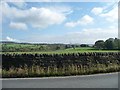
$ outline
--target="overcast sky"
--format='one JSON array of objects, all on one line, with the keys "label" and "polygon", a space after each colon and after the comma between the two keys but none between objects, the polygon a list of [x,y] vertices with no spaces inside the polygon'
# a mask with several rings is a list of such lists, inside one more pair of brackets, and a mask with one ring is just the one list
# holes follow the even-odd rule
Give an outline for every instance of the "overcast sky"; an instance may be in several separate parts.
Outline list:
[{"label": "overcast sky", "polygon": [[2,2],[1,5],[2,7],[0,11],[2,12],[2,31],[2,40],[14,41],[19,42],[27,42],[48,43],[87,43],[92,44],[97,40],[101,39],[105,40],[105,39],[118,37],[118,25],[117,21],[118,17],[118,9],[117,2],[55,2],[36,2],[38,3],[32,2]]}]

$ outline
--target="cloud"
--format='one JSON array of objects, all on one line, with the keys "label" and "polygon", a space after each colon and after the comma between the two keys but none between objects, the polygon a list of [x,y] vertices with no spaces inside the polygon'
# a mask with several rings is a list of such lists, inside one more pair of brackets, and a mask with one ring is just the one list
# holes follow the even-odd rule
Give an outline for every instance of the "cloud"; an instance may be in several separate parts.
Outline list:
[{"label": "cloud", "polygon": [[12,22],[9,24],[10,28],[18,30],[27,30],[27,27],[25,23],[20,23]]},{"label": "cloud", "polygon": [[116,22],[118,19],[118,7],[117,6],[115,7],[111,10],[105,13],[100,14],[99,16],[102,17],[106,18],[107,21],[112,22]]},{"label": "cloud", "polygon": [[80,24],[85,25],[92,23],[93,23],[93,19],[94,20],[91,16],[87,15],[86,15],[79,21],[78,21]]},{"label": "cloud", "polygon": [[59,13],[63,13],[67,15],[73,13],[73,8],[70,8],[72,7],[65,5],[67,6],[62,5],[60,6],[56,5],[58,6],[55,5],[53,6],[47,6],[47,8],[48,8],[52,11],[58,12]]},{"label": "cloud", "polygon": [[91,12],[96,15],[100,14],[101,12],[102,14],[103,8],[99,7],[96,7],[92,9]]},{"label": "cloud", "polygon": [[33,19],[30,19],[27,21],[31,23],[33,27],[38,27],[43,28],[49,26],[49,25],[60,24],[66,19],[65,15],[62,13],[55,12],[47,8],[38,8],[40,9],[33,7],[35,8],[31,8],[30,10],[30,14],[31,13],[29,17]]},{"label": "cloud", "polygon": [[66,20],[66,14],[63,12],[57,12],[54,10],[52,10],[46,7],[36,8],[38,7],[33,7],[29,9],[25,10],[21,10],[14,7],[8,7],[10,6],[6,3],[4,3],[2,9],[3,7],[2,13],[3,11],[3,16],[7,17],[8,19],[13,20],[11,21],[18,23],[16,22],[24,23],[28,25],[30,25],[35,28],[41,28],[39,29],[44,28],[45,28],[51,25],[53,25],[60,24]]},{"label": "cloud", "polygon": [[116,1],[117,2],[113,2],[109,3],[111,2],[107,3],[107,5],[103,7],[96,7],[91,10],[91,14],[92,13],[96,15],[100,16],[100,19],[102,17],[103,18],[109,22],[113,22],[111,23],[116,22],[117,22],[118,18],[118,2]]},{"label": "cloud", "polygon": [[118,32],[117,27],[116,29],[113,25],[113,27],[103,28],[87,28],[80,30],[82,31],[74,32],[69,32],[63,35],[49,36],[51,35],[38,35],[37,37],[37,35],[29,37],[28,36],[28,40],[27,38],[26,41],[31,42],[46,43],[74,43],[72,44],[76,43],[80,43],[79,44],[83,43],[90,44],[94,44],[96,40],[105,40],[109,38],[114,38],[118,36]]},{"label": "cloud", "polygon": [[74,32],[68,33],[69,39],[70,39],[72,43],[94,43],[95,41],[100,39],[105,40],[111,37],[113,37],[113,38],[118,36],[117,33],[118,33],[117,29],[113,28],[103,28],[105,29],[99,28],[90,28],[86,29],[82,29],[84,30],[78,32]]},{"label": "cloud", "polygon": [[8,41],[19,42],[19,40],[11,38],[12,37],[7,36],[6,39]]},{"label": "cloud", "polygon": [[94,23],[94,19],[90,16],[88,15],[83,16],[80,20],[79,20],[75,22],[67,22],[65,25],[65,26],[70,27],[74,27],[80,25],[86,25]]},{"label": "cloud", "polygon": [[25,1],[26,0],[22,0],[16,1],[17,0],[12,0],[12,2],[8,2],[13,5],[14,5],[19,8],[22,9],[24,9],[27,5]]}]

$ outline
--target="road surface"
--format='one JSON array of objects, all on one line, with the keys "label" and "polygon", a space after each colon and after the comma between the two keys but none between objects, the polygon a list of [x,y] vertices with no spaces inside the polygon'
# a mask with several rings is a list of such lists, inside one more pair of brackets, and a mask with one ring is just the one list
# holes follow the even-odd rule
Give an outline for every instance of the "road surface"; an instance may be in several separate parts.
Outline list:
[{"label": "road surface", "polygon": [[2,79],[2,88],[118,88],[118,73],[112,73],[110,74],[101,74],[81,76],[72,76],[62,77],[58,77],[42,78],[24,78],[22,79],[23,78],[19,79],[21,78],[14,79],[10,78],[12,79]]}]

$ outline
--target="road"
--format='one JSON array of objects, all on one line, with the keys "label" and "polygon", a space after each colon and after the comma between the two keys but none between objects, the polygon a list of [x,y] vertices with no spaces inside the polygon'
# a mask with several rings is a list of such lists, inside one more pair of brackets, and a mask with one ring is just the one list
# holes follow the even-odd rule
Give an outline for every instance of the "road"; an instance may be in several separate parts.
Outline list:
[{"label": "road", "polygon": [[112,73],[110,74],[99,74],[93,75],[79,76],[75,76],[59,77],[43,78],[25,78],[21,79],[23,78],[19,79],[20,78],[14,79],[2,79],[2,88],[118,88],[118,73]]}]

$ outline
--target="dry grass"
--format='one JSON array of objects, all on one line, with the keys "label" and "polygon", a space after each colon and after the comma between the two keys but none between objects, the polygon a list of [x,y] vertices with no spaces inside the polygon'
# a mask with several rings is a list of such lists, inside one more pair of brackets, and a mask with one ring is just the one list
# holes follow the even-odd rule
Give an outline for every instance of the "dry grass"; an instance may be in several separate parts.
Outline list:
[{"label": "dry grass", "polygon": [[100,73],[104,73],[115,72],[120,71],[120,65],[115,64],[111,64],[107,66],[106,66],[102,64],[96,64],[98,65],[94,65],[87,67],[89,66],[81,66],[73,65],[65,66],[62,68],[58,68],[55,66],[46,68],[44,67],[36,66],[28,67],[25,65],[24,67],[14,68],[12,67],[8,70],[4,70],[3,68],[2,73],[2,77],[22,77],[20,78],[25,77],[43,77],[56,76],[77,75],[82,75],[91,74]]}]

